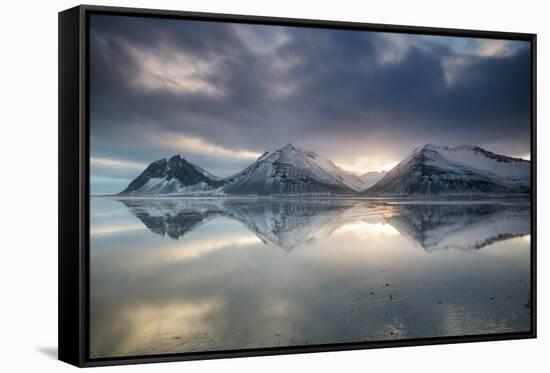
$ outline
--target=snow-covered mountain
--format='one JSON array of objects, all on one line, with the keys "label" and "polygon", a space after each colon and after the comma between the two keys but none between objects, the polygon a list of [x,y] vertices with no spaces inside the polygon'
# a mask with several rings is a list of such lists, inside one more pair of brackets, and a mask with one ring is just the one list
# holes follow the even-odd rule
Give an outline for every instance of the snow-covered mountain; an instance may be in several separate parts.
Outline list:
[{"label": "snow-covered mountain", "polygon": [[174,155],[169,160],[165,159],[158,160],[152,163],[118,195],[139,196],[174,195],[183,194],[198,194],[206,192],[210,192],[220,187],[223,183],[219,178],[209,173],[200,167],[190,162],[178,155]]},{"label": "snow-covered mountain", "polygon": [[415,150],[407,157],[391,170],[379,181],[362,194],[372,196],[449,195],[455,195],[520,194],[526,194],[530,192],[530,161],[495,154],[476,146],[464,145],[455,147],[439,146],[428,144]]},{"label": "snow-covered mountain", "polygon": [[364,183],[359,177],[340,168],[330,161],[323,158],[314,152],[300,149],[289,143],[280,149],[265,153],[247,168],[237,174],[223,180],[225,184],[223,190],[226,194],[249,195],[268,195],[305,194],[321,195],[336,194],[340,195],[353,194],[358,191],[365,189]]}]

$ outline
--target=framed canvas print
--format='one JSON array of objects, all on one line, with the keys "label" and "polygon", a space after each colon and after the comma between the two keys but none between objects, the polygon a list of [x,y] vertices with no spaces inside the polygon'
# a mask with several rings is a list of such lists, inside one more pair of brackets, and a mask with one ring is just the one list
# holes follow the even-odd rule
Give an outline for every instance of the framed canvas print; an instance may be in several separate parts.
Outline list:
[{"label": "framed canvas print", "polygon": [[59,359],[81,367],[105,365],[528,338],[536,336],[536,148],[536,36],[527,34],[87,6],[80,6],[59,13]]}]

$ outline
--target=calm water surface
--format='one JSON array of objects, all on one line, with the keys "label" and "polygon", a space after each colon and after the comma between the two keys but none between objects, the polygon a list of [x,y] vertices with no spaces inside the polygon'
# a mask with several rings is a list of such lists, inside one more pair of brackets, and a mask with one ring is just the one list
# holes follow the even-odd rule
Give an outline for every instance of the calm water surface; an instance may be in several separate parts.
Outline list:
[{"label": "calm water surface", "polygon": [[378,202],[358,200],[196,199],[117,199],[93,197],[91,201],[90,305],[91,357],[103,357],[367,341],[530,331],[530,206],[522,201],[438,202]]}]

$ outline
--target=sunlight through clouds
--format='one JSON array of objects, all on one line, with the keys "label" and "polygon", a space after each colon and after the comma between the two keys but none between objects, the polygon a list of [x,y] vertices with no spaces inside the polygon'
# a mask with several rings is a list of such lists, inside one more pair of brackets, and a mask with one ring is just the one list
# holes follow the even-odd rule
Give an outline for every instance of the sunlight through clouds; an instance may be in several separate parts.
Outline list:
[{"label": "sunlight through clouds", "polygon": [[130,169],[143,170],[146,165],[138,162],[124,160],[105,158],[91,157],[90,160],[91,166],[94,167],[100,166],[114,168],[125,168]]},{"label": "sunlight through clouds", "polygon": [[364,157],[359,157],[352,162],[354,163],[347,163],[337,162],[338,166],[339,166],[345,170],[359,175],[363,174],[367,172],[386,172],[390,170],[399,163],[395,161],[385,161],[374,158]]},{"label": "sunlight through clouds", "polygon": [[161,144],[183,154],[190,154],[221,157],[235,159],[248,159],[253,160],[259,157],[262,154],[242,149],[232,149],[211,143],[199,137],[187,135],[171,133],[160,133],[156,135],[155,140]]},{"label": "sunlight through clouds", "polygon": [[138,87],[149,90],[168,91],[177,94],[200,94],[215,97],[220,97],[225,95],[224,89],[208,80],[212,75],[220,71],[220,58],[214,58],[207,60],[194,58],[193,56],[182,53],[166,48],[160,48],[160,50],[150,51],[131,46],[127,46],[128,50],[134,59],[139,68],[138,74],[135,78],[134,83]]}]

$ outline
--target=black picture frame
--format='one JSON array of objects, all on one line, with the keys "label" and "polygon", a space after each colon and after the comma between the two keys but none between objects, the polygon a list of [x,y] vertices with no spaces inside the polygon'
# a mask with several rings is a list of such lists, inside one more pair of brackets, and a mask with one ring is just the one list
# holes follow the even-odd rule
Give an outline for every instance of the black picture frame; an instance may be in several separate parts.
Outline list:
[{"label": "black picture frame", "polygon": [[[80,5],[59,13],[59,101],[59,244],[58,249],[59,271],[59,334],[59,360],[80,367],[224,358],[334,351],[488,341],[536,338],[537,323],[536,268],[536,180],[537,159],[536,142],[536,34],[377,24],[333,21],[250,16],[159,10]],[[432,338],[303,346],[170,354],[110,358],[90,359],[88,342],[89,328],[89,124],[88,84],[89,80],[88,51],[88,21],[91,14],[125,15],[212,21],[355,30],[388,31],[400,33],[431,34],[449,36],[476,37],[527,41],[531,43],[531,239],[531,263],[532,315],[530,332]]]}]

